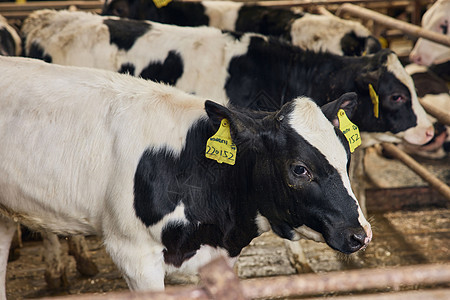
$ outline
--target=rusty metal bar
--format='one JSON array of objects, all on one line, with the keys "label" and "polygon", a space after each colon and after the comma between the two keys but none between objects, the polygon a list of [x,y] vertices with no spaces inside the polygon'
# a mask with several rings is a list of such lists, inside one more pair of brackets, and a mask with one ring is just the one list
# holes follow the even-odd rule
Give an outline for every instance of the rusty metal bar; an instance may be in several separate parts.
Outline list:
[{"label": "rusty metal bar", "polygon": [[[360,299],[369,300],[438,300],[447,299],[450,294],[450,289],[438,289],[434,290],[428,290],[414,291],[398,292],[377,294],[367,295],[347,296],[333,297],[333,300],[362,300]],[[309,298],[303,300],[323,300],[323,296],[319,298]]]},{"label": "rusty metal bar", "polygon": [[[338,292],[360,291],[371,289],[391,287],[395,290],[402,286],[414,285],[441,284],[450,282],[450,264],[431,264],[399,267],[393,267],[382,269],[376,269],[354,270],[342,272],[333,272],[321,274],[312,274],[241,280],[240,285],[246,299],[268,298],[307,295],[315,295],[323,293]],[[94,295],[90,294],[69,297],[70,299],[85,300],[117,300],[121,299],[128,300],[138,300],[151,299],[162,300],[197,299],[202,300],[210,299],[206,290],[202,288],[189,287],[167,288],[165,292],[148,292],[132,293],[128,292],[116,293],[109,293],[105,295]],[[67,297],[51,298],[45,298],[51,300],[67,300]]]},{"label": "rusty metal bar", "polygon": [[[100,13],[104,3],[103,1],[93,0],[70,0],[66,1],[37,1],[22,3],[0,3],[0,13],[5,17],[9,19],[25,19],[32,11],[46,8],[59,10],[62,9],[67,9],[71,6],[75,7],[79,10],[89,11],[97,13]],[[278,1],[253,1],[249,2],[245,1],[243,5],[257,5],[271,7],[312,7],[318,5],[340,5],[348,2],[361,4],[372,7],[386,3],[388,7],[393,7],[397,6],[404,7],[410,5],[412,0],[402,0],[385,2],[385,0],[356,0],[352,1],[338,0],[282,0]],[[185,2],[198,2],[202,0],[179,0]]]},{"label": "rusty metal bar", "polygon": [[14,18],[19,19],[23,19],[27,17],[31,12],[35,10],[46,9],[53,9],[58,10],[65,9],[69,9],[69,7],[75,7],[79,10],[82,10],[96,12],[100,12],[103,6],[104,2],[99,0],[77,0],[73,1],[69,0],[70,1],[36,1],[21,3],[4,3],[0,2],[0,14],[7,18],[12,19]]},{"label": "rusty metal bar", "polygon": [[207,291],[211,297],[211,299],[224,300],[230,299],[237,300],[244,300],[246,299],[241,289],[239,279],[230,267],[222,257],[211,262],[200,269],[199,274],[202,281]]},{"label": "rusty metal bar", "polygon": [[434,106],[429,104],[424,101],[420,101],[421,104],[427,113],[436,118],[440,123],[450,126],[450,113],[448,112],[446,112]]},{"label": "rusty metal bar", "polygon": [[406,33],[417,37],[421,37],[432,41],[441,44],[445,45],[450,47],[450,37],[445,35],[430,31],[418,26],[414,25],[401,21],[395,19],[374,11],[358,6],[351,4],[348,3],[341,5],[336,14],[336,15],[341,16],[346,13],[360,17],[360,18],[372,20],[384,26],[398,29]]},{"label": "rusty metal bar", "polygon": [[87,9],[92,9],[101,8],[105,2],[97,0],[85,0],[87,1],[79,0],[73,1],[37,1],[21,3],[19,4],[11,2],[7,3],[0,3],[0,11],[2,14],[6,11],[29,11],[49,8],[50,9],[66,9],[70,7],[70,6],[74,6]]},{"label": "rusty metal bar", "polygon": [[390,155],[396,158],[401,161],[409,168],[427,182],[435,189],[440,193],[448,200],[450,200],[450,187],[435,176],[431,173],[428,170],[418,163],[410,156],[398,148],[394,145],[389,143],[381,143],[383,149]]},{"label": "rusty metal bar", "polygon": [[323,6],[317,6],[315,9],[315,13],[327,16],[336,16],[330,12]]},{"label": "rusty metal bar", "polygon": [[[401,3],[402,6],[406,6],[415,0],[396,0],[392,1],[380,0],[282,0],[254,1],[236,0],[236,2],[242,2],[246,5],[254,5],[256,4],[262,6],[288,7],[296,6],[300,7],[320,5],[340,5],[346,3],[354,3],[366,5],[374,4],[379,3],[384,3],[388,6],[391,6],[396,3]],[[180,0],[183,2],[198,2],[203,0]]]},{"label": "rusty metal bar", "polygon": [[192,287],[168,287],[165,291],[159,292],[132,292],[128,291],[120,292],[113,292],[101,295],[97,294],[85,294],[69,296],[51,297],[45,297],[40,299],[45,300],[113,300],[185,300],[212,300],[207,292],[207,291],[201,288],[190,286]]},{"label": "rusty metal bar", "polygon": [[310,274],[295,276],[286,276],[271,278],[253,279],[242,281],[241,285],[245,295],[251,299],[255,298],[274,297],[285,297],[289,296],[351,291],[360,291],[368,289],[391,287],[395,289],[404,285],[427,284],[446,283],[450,282],[450,264],[439,265],[434,263],[433,265],[411,266],[395,268],[377,269],[355,270],[343,272],[335,272],[323,274]]}]

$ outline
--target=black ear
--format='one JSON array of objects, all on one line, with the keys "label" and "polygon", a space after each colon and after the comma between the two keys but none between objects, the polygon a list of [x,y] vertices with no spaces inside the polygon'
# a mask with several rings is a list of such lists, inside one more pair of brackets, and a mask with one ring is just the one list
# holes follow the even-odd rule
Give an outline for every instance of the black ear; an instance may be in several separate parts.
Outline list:
[{"label": "black ear", "polygon": [[381,74],[380,69],[377,70],[364,72],[357,75],[358,76],[354,79],[358,87],[359,91],[368,91],[368,85],[371,84],[375,87],[377,88],[380,75]]},{"label": "black ear", "polygon": [[207,112],[208,116],[216,129],[217,128],[219,127],[221,122],[223,118],[230,119],[232,112],[228,108],[217,103],[206,99],[205,104],[205,111]]},{"label": "black ear", "polygon": [[330,121],[333,125],[337,127],[339,126],[339,122],[337,114],[340,109],[344,110],[349,119],[351,119],[356,109],[358,103],[357,100],[357,94],[353,92],[349,92],[344,94],[337,99],[322,106],[321,109],[324,114]]},{"label": "black ear", "polygon": [[205,109],[215,129],[219,128],[221,121],[225,118],[229,121],[232,140],[236,145],[245,146],[244,148],[256,148],[261,146],[261,142],[260,133],[262,132],[263,128],[261,124],[262,115],[254,112],[248,111],[244,109],[236,110],[232,108],[228,108],[212,101],[208,100],[205,103]]}]

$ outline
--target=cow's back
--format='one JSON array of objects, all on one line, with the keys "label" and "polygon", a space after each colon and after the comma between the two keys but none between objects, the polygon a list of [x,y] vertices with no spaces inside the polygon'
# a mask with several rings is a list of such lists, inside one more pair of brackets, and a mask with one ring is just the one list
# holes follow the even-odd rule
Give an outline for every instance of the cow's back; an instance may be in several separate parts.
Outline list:
[{"label": "cow's back", "polygon": [[[98,229],[99,224],[93,224],[90,220],[99,218],[108,202],[119,196],[117,190],[132,197],[134,174],[140,157],[147,147],[157,146],[161,141],[176,151],[183,146],[186,130],[173,131],[177,121],[188,128],[202,113],[202,102],[195,99],[185,104],[193,106],[192,113],[181,117],[181,112],[164,105],[157,105],[164,96],[170,104],[173,97],[170,93],[173,89],[128,76],[97,70],[89,70],[81,68],[68,68],[31,60],[26,64],[16,65],[16,61],[8,58],[0,58],[3,79],[0,83],[0,138],[2,142],[0,149],[0,202],[7,210],[35,212],[27,216],[19,216],[24,223],[38,228],[44,222],[52,231],[71,233],[91,233]],[[121,208],[132,213],[132,200]],[[19,66],[27,66],[25,71]],[[39,215],[39,220],[33,217]]]}]

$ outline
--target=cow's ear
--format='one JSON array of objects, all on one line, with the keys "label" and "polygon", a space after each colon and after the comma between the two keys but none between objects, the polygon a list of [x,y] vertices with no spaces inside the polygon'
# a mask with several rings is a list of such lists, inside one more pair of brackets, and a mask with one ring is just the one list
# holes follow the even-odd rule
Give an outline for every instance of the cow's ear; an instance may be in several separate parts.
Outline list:
[{"label": "cow's ear", "polygon": [[232,112],[228,108],[210,100],[206,100],[205,103],[205,111],[207,112],[208,116],[214,127],[215,128],[219,128],[221,122],[223,118],[230,119],[231,113]]},{"label": "cow's ear", "polygon": [[343,109],[348,117],[348,118],[352,118],[357,106],[357,94],[353,92],[349,92],[344,94],[337,99],[322,106],[321,109],[324,114],[330,121],[334,126],[339,127],[339,122],[337,114],[340,109]]},{"label": "cow's ear", "polygon": [[363,72],[356,77],[355,80],[356,83],[360,92],[363,91],[368,91],[368,85],[371,84],[374,86],[378,86],[378,83],[381,72],[381,69],[377,69],[375,70]]},{"label": "cow's ear", "polygon": [[259,137],[256,133],[261,128],[259,120],[252,118],[241,112],[221,105],[212,101],[208,100],[205,103],[205,109],[215,129],[218,129],[223,119],[228,119],[230,126],[230,131],[233,142],[237,145],[244,145],[247,147],[255,148],[260,146]]}]

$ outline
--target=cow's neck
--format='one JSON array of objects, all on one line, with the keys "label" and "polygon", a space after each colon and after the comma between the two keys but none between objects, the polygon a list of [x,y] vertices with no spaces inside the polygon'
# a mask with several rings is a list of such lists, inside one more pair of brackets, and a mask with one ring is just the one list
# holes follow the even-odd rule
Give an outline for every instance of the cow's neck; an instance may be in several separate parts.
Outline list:
[{"label": "cow's neck", "polygon": [[[149,227],[165,221],[168,225],[162,233],[162,240],[167,250],[169,263],[176,265],[188,258],[202,245],[225,248],[231,256],[235,256],[256,236],[258,231],[255,221],[258,212],[255,199],[251,199],[252,171],[253,154],[249,151],[238,151],[235,165],[220,164],[215,161],[205,157],[206,142],[215,132],[208,120],[201,120],[190,129],[186,139],[186,145],[179,155],[173,155],[169,149],[149,150],[142,156],[136,173],[135,188],[135,208],[137,216]],[[173,215],[169,221],[164,217]]]},{"label": "cow's neck", "polygon": [[233,58],[230,64],[229,70],[230,76],[225,87],[228,96],[233,104],[254,108],[273,111],[280,108],[283,104],[299,96],[309,96],[320,105],[338,98],[345,92],[356,91],[354,80],[361,68],[357,67],[358,58],[342,57],[326,53],[321,54],[303,50],[286,43],[271,39],[267,41],[260,37],[254,36],[250,38],[249,51],[245,55]]},{"label": "cow's neck", "polygon": [[[171,24],[181,26],[190,26],[194,27],[199,26],[208,25],[209,21],[208,15],[206,16],[204,7],[201,3],[189,2],[185,2],[181,3],[176,1],[173,1],[168,4],[158,9],[156,6],[153,7],[152,12],[157,18],[150,20],[167,24]],[[153,6],[153,0],[152,3]]]}]

